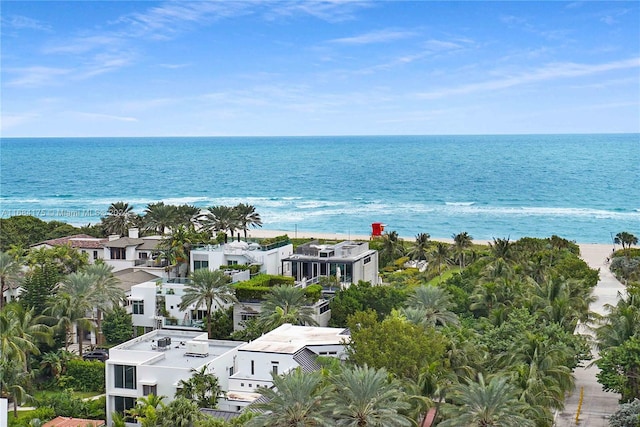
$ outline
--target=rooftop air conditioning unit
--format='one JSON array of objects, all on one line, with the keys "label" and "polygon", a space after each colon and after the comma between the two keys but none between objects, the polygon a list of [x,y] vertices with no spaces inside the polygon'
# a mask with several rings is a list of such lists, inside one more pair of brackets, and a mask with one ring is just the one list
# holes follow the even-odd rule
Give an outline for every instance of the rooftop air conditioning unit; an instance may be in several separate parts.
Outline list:
[{"label": "rooftop air conditioning unit", "polygon": [[188,341],[186,344],[186,351],[185,355],[188,356],[204,357],[208,356],[209,352],[209,346],[207,342],[193,341]]}]

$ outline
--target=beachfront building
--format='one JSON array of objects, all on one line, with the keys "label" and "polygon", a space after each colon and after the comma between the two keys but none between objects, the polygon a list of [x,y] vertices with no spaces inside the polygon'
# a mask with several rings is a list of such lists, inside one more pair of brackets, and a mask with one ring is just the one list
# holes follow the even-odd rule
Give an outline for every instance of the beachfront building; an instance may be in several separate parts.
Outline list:
[{"label": "beachfront building", "polygon": [[138,270],[143,270],[158,277],[166,277],[167,273],[165,269],[168,265],[166,260],[163,260],[158,257],[158,246],[162,240],[162,236],[157,236],[139,237],[139,232],[137,228],[130,228],[127,236],[123,237],[116,235],[110,235],[108,239],[103,245],[103,257],[105,262],[109,265],[113,266],[114,272],[130,268],[134,268]]},{"label": "beachfront building", "polygon": [[197,247],[191,250],[190,272],[202,268],[207,268],[213,271],[225,266],[243,265],[246,266],[254,266],[255,272],[274,275],[284,275],[288,272],[282,270],[282,260],[293,254],[293,246],[287,237],[270,244],[262,244],[239,241],[235,241],[224,244],[210,245],[205,245]]},{"label": "beachfront building", "polygon": [[349,331],[342,328],[327,328],[300,326],[285,324],[249,343],[207,339],[206,333],[169,330],[165,329],[153,331],[112,348],[105,366],[107,423],[111,426],[113,412],[122,412],[136,405],[136,399],[152,394],[166,396],[165,404],[173,400],[181,380],[188,380],[192,374],[192,369],[198,370],[205,366],[209,372],[216,376],[225,397],[219,400],[218,409],[239,412],[261,396],[256,390],[258,386],[272,387],[272,373],[282,375],[300,366],[305,372],[320,368],[314,359],[320,355],[345,359],[345,347],[350,339]]},{"label": "beachfront building", "polygon": [[[152,394],[159,396],[166,396],[165,404],[173,400],[181,380],[188,381],[192,374],[192,369],[198,370],[207,365],[207,371],[217,376],[221,388],[225,391],[229,389],[229,372],[234,372],[237,350],[244,342],[233,341],[209,340],[206,333],[161,329],[145,334],[110,349],[109,358],[105,363],[107,424],[111,425],[113,412],[122,412],[135,406],[137,399]],[[136,425],[134,422],[127,425]]]},{"label": "beachfront building", "polygon": [[378,252],[369,248],[368,242],[344,241],[334,245],[322,245],[316,240],[297,247],[295,253],[282,261],[283,265],[282,270],[293,276],[297,282],[316,283],[320,277],[335,277],[342,287],[347,287],[351,284],[361,281],[365,281],[375,285],[379,284],[378,271]]},{"label": "beachfront building", "polygon": [[103,246],[107,241],[107,239],[99,238],[84,234],[78,234],[70,236],[47,240],[44,241],[31,246],[32,249],[44,248],[49,249],[60,246],[67,245],[75,249],[82,254],[87,254],[89,264],[95,263],[98,259],[104,259],[104,253]]}]

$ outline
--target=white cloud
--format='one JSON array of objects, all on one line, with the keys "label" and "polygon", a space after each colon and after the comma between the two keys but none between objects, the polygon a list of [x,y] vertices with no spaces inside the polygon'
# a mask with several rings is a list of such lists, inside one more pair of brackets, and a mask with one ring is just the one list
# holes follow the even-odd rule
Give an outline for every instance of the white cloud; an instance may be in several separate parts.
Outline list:
[{"label": "white cloud", "polygon": [[97,54],[85,65],[82,68],[78,69],[77,78],[84,79],[116,70],[131,64],[134,60],[134,55],[130,53],[124,52],[119,54],[105,53]]},{"label": "white cloud", "polygon": [[359,9],[372,7],[375,2],[367,1],[337,0],[321,1],[308,0],[304,1],[285,1],[263,2],[269,9],[264,14],[265,18],[274,20],[280,17],[294,17],[300,15],[308,15],[327,22],[334,23],[348,21],[354,19],[354,12]]},{"label": "white cloud", "polygon": [[421,93],[416,96],[425,99],[436,99],[454,95],[458,95],[496,90],[537,82],[572,77],[583,76],[621,69],[636,68],[640,67],[640,58],[632,58],[632,59],[617,61],[601,64],[554,63],[530,72],[525,73],[515,76],[475,83],[428,92]]},{"label": "white cloud", "polygon": [[96,36],[77,37],[70,40],[66,40],[57,44],[48,46],[44,48],[44,53],[51,54],[59,53],[80,54],[103,48],[113,48],[122,43],[123,41],[120,37],[116,37],[112,35],[94,35]]},{"label": "white cloud", "polygon": [[7,17],[2,17],[1,22],[2,26],[6,28],[17,29],[17,30],[26,29],[43,31],[47,32],[51,31],[51,26],[42,22],[25,16],[17,15],[12,15]]},{"label": "white cloud", "polygon": [[32,121],[40,117],[36,114],[26,114],[20,115],[6,114],[2,114],[0,121],[0,130],[5,131],[8,129],[13,128]]},{"label": "white cloud", "polygon": [[366,33],[355,36],[335,39],[328,41],[331,43],[342,44],[359,45],[379,43],[382,43],[414,37],[417,33],[409,31],[401,31],[386,29]]},{"label": "white cloud", "polygon": [[159,64],[158,63],[159,67],[169,69],[179,69],[188,67],[192,65],[193,64],[188,63],[174,64],[166,63],[162,63],[164,64]]},{"label": "white cloud", "polygon": [[58,79],[71,73],[71,69],[58,68],[39,66],[31,66],[33,67],[6,69],[6,72],[13,74],[17,74],[17,77],[8,81],[6,86],[17,87],[33,88],[56,83]]},{"label": "white cloud", "polygon": [[134,117],[120,116],[105,114],[98,113],[80,112],[73,112],[71,113],[88,119],[102,121],[109,121],[132,122],[136,122],[139,120]]}]

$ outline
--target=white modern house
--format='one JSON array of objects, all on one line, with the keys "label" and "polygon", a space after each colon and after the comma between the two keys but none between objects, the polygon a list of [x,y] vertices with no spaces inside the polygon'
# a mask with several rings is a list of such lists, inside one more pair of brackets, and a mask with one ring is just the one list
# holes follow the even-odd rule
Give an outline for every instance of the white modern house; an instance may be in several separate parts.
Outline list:
[{"label": "white modern house", "polygon": [[293,245],[287,240],[283,240],[269,245],[263,245],[240,241],[233,241],[226,244],[210,245],[206,245],[195,248],[191,252],[190,271],[194,271],[200,268],[208,268],[211,270],[217,270],[222,266],[245,265],[249,266],[253,265],[261,273],[275,275],[287,275],[288,271],[283,271],[282,260],[293,254]]},{"label": "white modern house", "polygon": [[[201,330],[206,314],[204,307],[197,307],[193,304],[185,310],[180,310],[181,299],[184,294],[184,289],[189,279],[163,279],[157,278],[132,286],[127,297],[127,310],[132,316],[133,327],[144,327],[145,333],[157,329],[167,328],[168,329]],[[230,275],[232,283],[248,280],[250,275],[248,270],[226,270],[225,274]],[[213,312],[229,306],[221,307],[215,303],[212,307]]]},{"label": "white modern house", "polygon": [[283,265],[282,270],[294,277],[297,282],[316,283],[320,277],[336,277],[341,286],[346,287],[353,283],[364,281],[369,282],[373,285],[379,284],[378,267],[378,252],[369,248],[368,242],[344,241],[334,245],[323,245],[313,241],[297,247],[295,253],[283,259]]},{"label": "white modern house", "polygon": [[216,376],[220,385],[226,396],[219,401],[219,409],[239,412],[261,396],[255,390],[260,386],[269,387],[273,386],[271,373],[284,374],[298,367],[308,371],[319,368],[314,359],[320,355],[345,358],[345,345],[351,340],[348,331],[342,328],[329,328],[298,326],[285,324],[249,343],[229,341],[207,340],[206,333],[166,330],[154,331],[112,348],[105,367],[107,424],[111,425],[111,413],[120,412],[135,406],[137,398],[152,394],[166,396],[165,403],[172,401],[181,380],[188,380],[191,376],[191,370],[207,366],[208,371]]},{"label": "white modern house", "polygon": [[238,348],[235,358],[234,371],[229,377],[226,392],[226,398],[220,401],[219,408],[225,410],[240,411],[261,396],[255,391],[258,386],[267,387],[273,386],[272,374],[281,375],[299,367],[306,371],[320,369],[315,360],[318,355],[336,357],[342,360],[346,358],[346,345],[350,340],[349,331],[343,328],[336,328],[301,326],[285,324],[272,331]]},{"label": "white modern house", "polygon": [[[105,366],[107,426],[112,424],[112,412],[122,412],[135,406],[137,399],[152,394],[166,396],[165,403],[172,401],[181,380],[188,380],[191,376],[191,370],[207,366],[209,372],[217,376],[222,390],[228,390],[229,372],[233,372],[238,348],[243,342],[208,340],[206,333],[168,330],[156,330],[112,348]],[[128,424],[134,426],[136,422]]]}]

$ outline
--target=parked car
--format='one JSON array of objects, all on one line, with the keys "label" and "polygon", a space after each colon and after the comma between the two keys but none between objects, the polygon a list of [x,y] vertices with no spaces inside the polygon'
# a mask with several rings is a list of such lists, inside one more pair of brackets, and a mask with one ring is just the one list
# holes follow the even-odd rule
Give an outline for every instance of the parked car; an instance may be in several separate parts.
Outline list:
[{"label": "parked car", "polygon": [[109,357],[108,352],[107,350],[97,349],[99,350],[94,350],[83,354],[83,358],[85,361],[98,360],[102,362],[105,362]]}]

